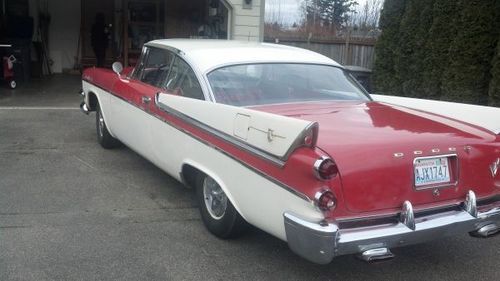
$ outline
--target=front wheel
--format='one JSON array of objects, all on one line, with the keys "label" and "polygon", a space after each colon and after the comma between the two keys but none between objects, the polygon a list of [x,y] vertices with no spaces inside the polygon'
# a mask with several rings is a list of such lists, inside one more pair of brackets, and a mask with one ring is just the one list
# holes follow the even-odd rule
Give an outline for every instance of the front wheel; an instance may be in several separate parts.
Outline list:
[{"label": "front wheel", "polygon": [[248,225],[231,203],[227,196],[218,183],[210,177],[202,173],[197,176],[196,183],[196,193],[201,215],[203,222],[209,231],[216,236],[223,239],[234,238],[242,235],[245,231]]},{"label": "front wheel", "polygon": [[96,109],[96,122],[97,138],[98,142],[103,148],[108,149],[114,148],[118,146],[119,146],[120,142],[110,134],[108,130],[99,104],[97,104]]}]

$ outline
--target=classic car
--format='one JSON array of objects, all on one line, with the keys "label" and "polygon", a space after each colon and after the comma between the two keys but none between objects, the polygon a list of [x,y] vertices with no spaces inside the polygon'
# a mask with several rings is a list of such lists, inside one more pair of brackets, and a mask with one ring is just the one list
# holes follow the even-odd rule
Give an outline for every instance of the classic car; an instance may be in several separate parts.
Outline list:
[{"label": "classic car", "polygon": [[237,237],[252,225],[287,242],[292,251],[310,261],[322,264],[330,263],[335,256],[356,254],[366,262],[392,258],[391,248],[423,242],[451,234],[468,233],[477,237],[490,237],[500,231],[500,146],[499,109],[440,102],[432,105],[380,96],[371,97],[341,65],[326,57],[310,51],[281,45],[232,41],[169,39],[146,43],[136,66],[124,68],[116,62],[111,70],[91,68],[84,71],[81,109],[86,113],[95,111],[98,142],[107,149],[124,144],[178,180],[194,188],[203,222],[211,233],[221,238]]}]

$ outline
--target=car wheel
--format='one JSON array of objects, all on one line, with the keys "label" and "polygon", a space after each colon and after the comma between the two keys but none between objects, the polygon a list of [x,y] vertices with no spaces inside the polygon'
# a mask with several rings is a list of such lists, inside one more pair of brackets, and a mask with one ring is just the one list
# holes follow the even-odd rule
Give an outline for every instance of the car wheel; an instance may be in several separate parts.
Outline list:
[{"label": "car wheel", "polygon": [[235,238],[241,236],[249,226],[234,207],[218,183],[212,178],[202,173],[197,175],[196,184],[196,195],[202,219],[204,224],[212,234],[222,239]]},{"label": "car wheel", "polygon": [[103,148],[110,149],[119,146],[120,142],[110,134],[108,130],[101,111],[100,106],[101,105],[97,104],[96,109],[96,123],[97,135],[97,139],[99,143]]},{"label": "car wheel", "polygon": [[17,84],[15,80],[11,80],[9,83],[9,85],[11,89],[15,89],[17,86]]}]

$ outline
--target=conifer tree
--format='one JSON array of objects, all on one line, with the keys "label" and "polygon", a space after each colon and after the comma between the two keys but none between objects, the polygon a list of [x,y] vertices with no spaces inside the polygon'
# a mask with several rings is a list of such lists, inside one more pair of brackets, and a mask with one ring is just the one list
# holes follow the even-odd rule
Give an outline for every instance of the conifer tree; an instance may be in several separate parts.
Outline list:
[{"label": "conifer tree", "polygon": [[432,12],[433,16],[433,22],[430,28],[425,48],[426,54],[423,59],[422,81],[421,88],[423,98],[439,99],[441,95],[441,82],[443,73],[450,61],[449,56],[450,45],[456,36],[457,30],[456,26],[458,6],[456,1],[442,0],[436,0],[434,4]]},{"label": "conifer tree", "polygon": [[423,97],[424,95],[421,88],[426,84],[423,81],[423,72],[425,64],[424,62],[428,54],[426,47],[428,37],[428,33],[433,21],[432,8],[434,4],[435,0],[408,0],[407,3],[405,13],[401,21],[398,49],[395,64],[395,68],[401,83],[401,91],[399,95],[414,97]]},{"label": "conifer tree", "polygon": [[500,37],[499,40],[497,44],[496,53],[493,62],[491,72],[492,78],[490,82],[489,91],[489,105],[493,106],[500,107]]},{"label": "conifer tree", "polygon": [[395,57],[399,42],[399,30],[401,22],[405,9],[407,0],[385,0],[383,8],[381,12],[380,21],[379,25],[382,33],[376,44],[375,51],[374,76],[374,85],[377,92],[381,92],[387,94],[397,94],[399,91],[399,85],[400,81],[395,69]]},{"label": "conifer tree", "polygon": [[488,91],[490,87],[491,72],[491,65],[498,38],[498,27],[496,23],[496,17],[498,5],[498,0],[462,0],[458,2],[460,11],[458,15],[457,26],[458,31],[450,47],[450,51],[449,62],[442,78],[442,99],[447,100],[467,103],[484,104],[488,104]]}]

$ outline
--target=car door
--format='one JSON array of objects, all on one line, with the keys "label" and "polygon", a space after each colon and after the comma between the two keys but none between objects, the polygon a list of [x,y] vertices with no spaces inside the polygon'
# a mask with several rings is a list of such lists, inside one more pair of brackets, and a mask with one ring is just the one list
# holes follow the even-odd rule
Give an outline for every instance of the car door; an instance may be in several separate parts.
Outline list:
[{"label": "car door", "polygon": [[147,112],[149,112],[155,96],[159,92],[164,88],[169,72],[175,57],[173,53],[165,49],[150,47],[146,47],[147,55],[140,67],[134,75],[130,82],[130,90],[133,98],[132,101],[137,107]]},{"label": "car door", "polygon": [[120,87],[123,94],[123,100],[119,101],[115,101],[112,105],[113,109],[113,115],[118,118],[113,130],[120,140],[140,154],[149,159],[153,157],[149,131],[153,117],[150,111],[151,106],[154,101],[155,94],[159,92],[167,77],[174,57],[172,53],[165,49],[146,47],[143,50],[140,60],[131,76],[127,79],[122,79]]},{"label": "car door", "polygon": [[[157,122],[149,129],[154,148],[154,162],[172,175],[178,174],[180,165],[183,161],[185,156],[189,154],[185,152],[191,149],[187,144],[186,139],[191,137],[177,129],[175,125],[171,123],[173,117],[160,110],[156,105],[152,103],[151,108],[152,113],[157,115],[166,116],[165,121]],[[197,76],[188,63],[179,56],[175,54],[175,58],[172,64],[167,78],[162,86],[162,93],[179,96],[195,100],[207,100]]]}]

